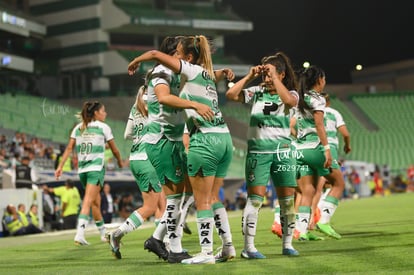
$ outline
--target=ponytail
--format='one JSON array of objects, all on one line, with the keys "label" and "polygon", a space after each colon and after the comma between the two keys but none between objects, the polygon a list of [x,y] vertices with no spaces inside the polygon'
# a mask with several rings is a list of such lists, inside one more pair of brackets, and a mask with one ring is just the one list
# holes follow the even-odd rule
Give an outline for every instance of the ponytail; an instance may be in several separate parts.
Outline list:
[{"label": "ponytail", "polygon": [[80,127],[81,132],[85,130],[86,129],[88,124],[94,119],[95,111],[99,110],[102,106],[102,105],[99,101],[91,102],[88,101],[83,104],[82,110],[78,115],[78,117],[82,120],[82,124],[81,129]]},{"label": "ponytail", "polygon": [[215,81],[215,77],[211,55],[211,51],[210,44],[207,38],[203,35],[198,35],[194,36],[189,36],[182,39],[180,43],[182,44],[183,48],[184,54],[187,55],[191,53],[193,55],[193,59],[190,63],[199,65],[205,69],[212,80]]}]

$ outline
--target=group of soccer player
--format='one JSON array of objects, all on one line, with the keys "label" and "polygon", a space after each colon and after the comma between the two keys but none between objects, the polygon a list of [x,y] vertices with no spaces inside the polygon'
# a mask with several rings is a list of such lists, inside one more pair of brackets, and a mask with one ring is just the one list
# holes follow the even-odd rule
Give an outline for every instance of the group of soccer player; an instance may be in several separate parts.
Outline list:
[{"label": "group of soccer player", "polygon": [[[234,80],[234,72],[230,69],[213,70],[209,40],[204,35],[166,37],[159,50],[148,51],[135,58],[128,66],[128,74],[133,75],[143,61],[156,61],[157,65],[146,75],[145,83],[139,90],[128,120],[125,135],[133,140],[130,156],[130,166],[143,197],[143,206],[133,212],[121,226],[108,234],[111,251],[116,258],[121,259],[120,242],[124,235],[136,229],[160,207],[166,209],[151,237],[145,241],[144,248],[170,263],[199,264],[212,264],[229,260],[236,256],[226,210],[218,195],[232,159],[233,147],[230,133],[219,108],[216,83],[224,79]],[[323,70],[313,65],[296,74],[288,57],[282,51],[262,59],[261,64],[251,68],[249,73],[229,88],[225,96],[230,100],[251,104],[251,116],[248,131],[248,150],[245,167],[248,196],[242,219],[244,242],[241,258],[260,259],[266,258],[254,245],[259,210],[262,205],[267,183],[271,177],[276,189],[279,204],[280,230],[276,230],[282,238],[282,255],[298,256],[299,252],[291,245],[295,236],[303,241],[314,239],[308,230],[311,214],[312,202],[319,177],[325,177],[333,187],[323,200],[320,220],[316,225],[320,231],[335,238],[341,237],[330,225],[330,220],[342,195],[344,184],[337,160],[337,144],[332,143],[339,124],[335,122],[335,130],[328,130],[326,122],[329,118],[325,108],[326,101],[322,93],[326,82]],[[90,155],[100,153],[98,147],[113,139],[112,135],[97,129],[101,125],[93,125],[92,130],[85,122],[73,131],[70,141],[77,144],[78,152],[86,167],[91,168],[92,159],[96,168],[83,170],[80,176],[86,186],[85,198],[88,194],[92,205],[94,193],[88,193],[88,185],[100,186],[103,161],[99,162]],[[196,218],[201,253],[190,255],[182,247],[183,225],[188,208],[195,202]],[[213,253],[213,226],[221,238],[222,244],[217,253]],[[87,244],[79,223],[75,242]],[[98,105],[91,109],[93,121],[100,119]],[[350,152],[349,137],[348,133],[345,142],[346,152]],[[260,77],[262,83],[254,86],[247,85]],[[188,149],[184,147],[183,137],[189,137]],[[295,210],[295,196],[300,198],[296,203],[299,207]],[[116,157],[117,149],[113,146]]]}]

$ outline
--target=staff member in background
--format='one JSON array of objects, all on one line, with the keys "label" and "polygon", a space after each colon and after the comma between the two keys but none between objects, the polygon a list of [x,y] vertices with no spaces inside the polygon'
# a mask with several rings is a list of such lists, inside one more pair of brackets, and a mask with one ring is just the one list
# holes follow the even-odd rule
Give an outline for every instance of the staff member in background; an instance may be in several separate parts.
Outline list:
[{"label": "staff member in background", "polygon": [[25,205],[23,204],[19,204],[17,209],[17,213],[21,222],[22,222],[23,226],[28,226],[29,224],[29,222],[27,218],[26,213]]},{"label": "staff member in background", "polygon": [[103,217],[104,223],[111,223],[112,221],[112,217],[114,210],[113,198],[110,191],[111,189],[110,185],[107,183],[105,183],[102,190],[101,195],[101,212]]},{"label": "staff member in background", "polygon": [[10,204],[6,207],[5,216],[3,217],[3,221],[6,226],[7,230],[9,231],[10,235],[15,236],[31,234],[42,233],[43,231],[31,223],[26,226],[24,226],[20,219],[15,206],[11,204]]},{"label": "staff member in background", "polygon": [[60,197],[61,203],[61,216],[63,219],[63,229],[75,229],[77,224],[77,219],[80,205],[81,201],[80,195],[78,189],[75,187],[73,182],[69,179],[65,182],[65,186],[54,188],[48,188],[49,192],[53,192],[55,195]]},{"label": "staff member in background", "polygon": [[39,228],[39,220],[37,214],[38,216],[38,206],[36,204],[32,204],[28,213],[27,214],[27,218],[29,221],[29,223],[31,223],[37,227]]}]

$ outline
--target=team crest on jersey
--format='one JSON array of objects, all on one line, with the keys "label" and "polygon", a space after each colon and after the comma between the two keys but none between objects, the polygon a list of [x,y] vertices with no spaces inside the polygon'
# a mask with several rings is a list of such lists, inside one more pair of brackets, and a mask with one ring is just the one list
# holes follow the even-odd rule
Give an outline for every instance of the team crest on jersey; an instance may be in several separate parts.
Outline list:
[{"label": "team crest on jersey", "polygon": [[249,181],[252,182],[255,180],[255,176],[253,172],[251,173],[250,174],[248,178]]}]

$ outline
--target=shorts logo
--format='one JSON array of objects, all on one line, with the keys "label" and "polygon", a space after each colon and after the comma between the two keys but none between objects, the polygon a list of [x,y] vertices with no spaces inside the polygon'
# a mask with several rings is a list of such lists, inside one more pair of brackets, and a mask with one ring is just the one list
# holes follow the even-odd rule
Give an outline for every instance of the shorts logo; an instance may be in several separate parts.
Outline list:
[{"label": "shorts logo", "polygon": [[182,175],[182,171],[180,167],[176,167],[176,174],[175,172],[176,176],[181,177]]},{"label": "shorts logo", "polygon": [[248,178],[250,182],[253,182],[255,180],[255,176],[254,173],[250,173],[249,177]]}]

